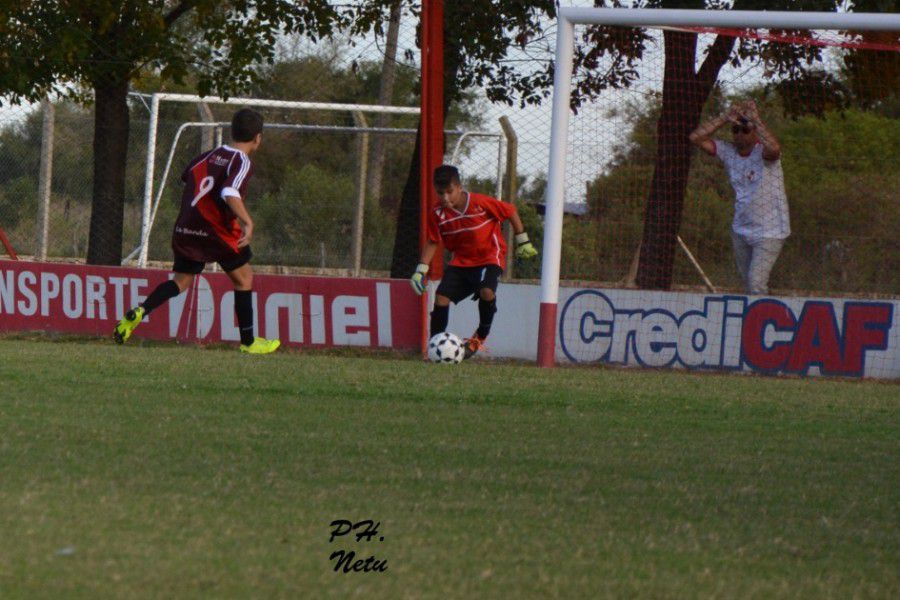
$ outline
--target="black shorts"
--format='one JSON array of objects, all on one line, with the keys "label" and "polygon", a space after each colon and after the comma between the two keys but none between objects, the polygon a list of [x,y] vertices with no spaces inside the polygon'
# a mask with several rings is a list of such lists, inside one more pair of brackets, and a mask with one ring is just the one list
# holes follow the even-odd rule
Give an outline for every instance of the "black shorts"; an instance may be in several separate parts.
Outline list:
[{"label": "black shorts", "polygon": [[[249,246],[245,246],[240,252],[232,258],[216,261],[225,273],[238,269],[249,262],[253,255]],[[172,270],[177,273],[192,274],[199,274],[204,270],[206,263],[204,262],[191,260],[177,254],[176,253]]]},{"label": "black shorts", "polygon": [[445,296],[455,304],[469,296],[478,299],[481,288],[488,288],[495,292],[498,285],[499,279],[503,272],[502,268],[496,265],[486,265],[488,266],[468,267],[448,266],[445,270],[444,275],[437,289],[436,294]]}]

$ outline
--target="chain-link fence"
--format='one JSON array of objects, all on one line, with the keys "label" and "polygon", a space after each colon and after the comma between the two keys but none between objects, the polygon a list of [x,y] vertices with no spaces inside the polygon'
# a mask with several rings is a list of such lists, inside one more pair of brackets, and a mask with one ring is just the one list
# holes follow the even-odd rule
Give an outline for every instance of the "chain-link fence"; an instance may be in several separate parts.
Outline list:
[{"label": "chain-link fence", "polygon": [[[393,258],[399,212],[410,209],[401,199],[410,184],[418,121],[419,54],[415,40],[416,16],[406,7],[377,35],[356,36],[341,31],[322,44],[288,36],[279,41],[279,61],[261,68],[260,83],[243,94],[263,116],[266,124],[262,148],[252,157],[255,173],[250,182],[246,202],[255,222],[254,247],[255,263],[280,267],[306,267],[338,272],[389,272]],[[93,200],[94,104],[52,98],[38,104],[5,106],[0,113],[0,223],[14,248],[22,257],[52,260],[83,260],[87,255]],[[125,265],[171,261],[170,239],[183,191],[181,175],[191,158],[229,140],[229,123],[234,111],[248,103],[233,99],[228,103],[187,98],[197,90],[183,85],[181,98],[155,97],[153,88],[129,93],[129,125],[121,254]],[[507,144],[499,121],[485,122],[470,96],[453,106],[447,122],[447,160],[458,162],[492,194],[499,195]],[[372,110],[365,107],[390,105],[400,110]],[[417,231],[400,232],[417,238]]]},{"label": "chain-link fence", "polygon": [[[898,240],[898,95],[892,79],[900,53],[893,37],[876,46],[833,43],[811,47],[805,40],[738,39],[703,105],[702,120],[713,117],[735,102],[755,99],[763,119],[780,142],[792,231],[770,276],[772,290],[895,294],[900,293]],[[399,274],[411,270],[417,257],[404,255],[400,268],[395,250],[402,235],[418,237],[418,230],[396,231],[404,211],[417,210],[404,197],[418,188],[413,162],[418,115],[258,106],[268,124],[261,150],[253,157],[255,170],[246,203],[257,224],[253,244],[256,264]],[[660,31],[578,28],[580,104],[570,124],[562,278],[624,286],[636,286],[647,227],[646,212],[657,168],[667,43]],[[0,225],[19,254],[56,260],[86,258],[94,197],[94,108],[54,98],[44,103],[0,108]],[[417,4],[401,4],[395,28],[386,20],[376,35],[341,32],[315,45],[304,38],[282,38],[276,63],[261,67],[260,83],[240,96],[274,100],[418,107]],[[229,138],[226,124],[237,106],[205,102],[160,102],[151,179],[146,176],[153,84],[143,81],[130,96],[121,256],[138,262],[143,232],[149,231],[145,256],[151,261],[170,261],[169,242],[182,191],[179,176],[191,157]],[[541,248],[543,203],[550,134],[549,98],[537,105],[490,103],[485,87],[463,89],[448,109],[445,160],[459,164],[466,187],[516,203],[537,248]],[[731,235],[734,191],[721,164],[694,149],[691,158],[673,248],[671,286],[741,290],[744,285],[734,263]],[[541,73],[552,59],[555,22],[545,18],[540,39],[523,50],[512,45],[505,60],[521,72]],[[773,77],[773,70],[790,56],[813,59],[806,78]],[[538,263],[511,263],[507,274],[524,280],[539,277]],[[715,34],[700,32],[695,60],[699,66]],[[166,91],[197,94],[196,85],[169,86]],[[639,40],[644,53],[636,58],[615,58],[632,54]],[[147,201],[151,207],[152,227],[146,229]]]},{"label": "chain-link fence", "polygon": [[[0,111],[0,224],[16,252],[26,257],[49,258],[84,258],[87,252],[93,192],[93,142],[94,116],[92,109],[71,102],[47,101],[30,105],[4,106]],[[133,244],[139,239],[141,174],[142,170],[141,123],[137,121],[132,124],[126,179],[124,238]]]},{"label": "chain-link fence", "polygon": [[[608,287],[644,287],[747,292],[748,284],[737,266],[732,231],[745,212],[735,196],[734,175],[718,156],[711,156],[688,140],[693,129],[738,105],[754,101],[759,120],[779,143],[787,209],[782,215],[768,209],[756,216],[764,230],[783,215],[790,229],[772,270],[769,287],[772,293],[890,295],[900,294],[900,194],[898,138],[900,131],[900,41],[896,34],[876,35],[817,31],[781,32],[761,30],[741,38],[738,31],[683,31],[665,35],[661,29],[578,26],[574,96],[577,106],[569,122],[561,274],[563,281],[591,282]],[[493,105],[483,114],[487,121],[507,113],[518,136],[519,200],[529,204],[521,210],[543,212],[550,131],[549,100],[539,106],[517,109]],[[642,270],[652,280],[663,267],[648,260],[647,234],[652,225],[651,243],[671,233],[671,245],[661,262],[671,264],[668,284],[641,281]],[[696,81],[718,35],[727,48],[720,69],[703,96]],[[552,54],[549,42],[540,56],[534,49],[512,56],[537,63]],[[712,136],[728,144],[735,143],[729,120]],[[661,200],[672,205],[648,217],[648,205]],[[682,51],[684,73],[671,72]],[[743,173],[759,186],[760,173]],[[525,264],[518,275],[536,274]]]}]

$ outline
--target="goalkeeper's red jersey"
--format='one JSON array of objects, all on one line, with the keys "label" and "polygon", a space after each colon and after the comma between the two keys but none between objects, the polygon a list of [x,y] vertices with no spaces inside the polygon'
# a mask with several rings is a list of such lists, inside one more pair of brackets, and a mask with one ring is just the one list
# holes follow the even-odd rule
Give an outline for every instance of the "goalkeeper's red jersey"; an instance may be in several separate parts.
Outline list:
[{"label": "goalkeeper's red jersey", "polygon": [[224,145],[194,158],[182,174],[184,185],[180,212],[174,228],[172,246],[176,254],[193,261],[212,262],[234,258],[239,252],[237,244],[242,232],[236,217],[226,203],[225,198],[229,196],[245,197],[247,184],[253,173],[253,167],[249,158],[245,153],[229,146]]},{"label": "goalkeeper's red jersey", "polygon": [[468,196],[466,204],[462,211],[438,206],[429,214],[428,227],[428,238],[433,242],[438,243],[442,241],[445,247],[453,253],[450,266],[471,267],[494,265],[505,268],[507,247],[501,231],[501,223],[515,214],[517,209],[513,205],[482,194],[467,192]]}]

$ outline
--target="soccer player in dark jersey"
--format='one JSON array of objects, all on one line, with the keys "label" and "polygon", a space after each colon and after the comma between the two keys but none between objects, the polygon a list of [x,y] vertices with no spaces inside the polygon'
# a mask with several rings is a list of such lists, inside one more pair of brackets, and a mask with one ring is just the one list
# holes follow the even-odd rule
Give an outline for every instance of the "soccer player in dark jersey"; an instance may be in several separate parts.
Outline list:
[{"label": "soccer player in dark jersey", "polygon": [[241,338],[240,351],[253,354],[268,354],[280,347],[280,341],[254,337],[252,295],[251,241],[254,228],[252,219],[244,204],[247,183],[254,172],[249,156],[261,145],[263,120],[258,112],[244,108],[234,115],[231,128],[231,144],[221,146],[194,158],[182,174],[184,189],[180,212],[175,224],[172,240],[174,255],[173,278],[157,286],[141,305],[128,311],[115,329],[114,338],[117,343],[124,343],[145,316],[189,287],[208,262],[217,262],[233,283],[235,310]]},{"label": "soccer player in dark jersey", "polygon": [[514,204],[504,202],[488,196],[467,191],[462,188],[459,171],[451,165],[443,165],[434,170],[433,183],[441,204],[428,214],[426,242],[411,283],[417,294],[423,294],[429,265],[441,241],[453,256],[436,291],[434,308],[431,313],[430,332],[431,337],[447,329],[450,303],[456,303],[470,296],[478,300],[479,325],[473,336],[465,340],[464,358],[468,359],[482,348],[487,337],[496,311],[496,289],[505,264],[507,246],[501,231],[502,221],[510,220],[515,234],[517,257],[525,259],[534,258],[538,253],[529,240]]}]

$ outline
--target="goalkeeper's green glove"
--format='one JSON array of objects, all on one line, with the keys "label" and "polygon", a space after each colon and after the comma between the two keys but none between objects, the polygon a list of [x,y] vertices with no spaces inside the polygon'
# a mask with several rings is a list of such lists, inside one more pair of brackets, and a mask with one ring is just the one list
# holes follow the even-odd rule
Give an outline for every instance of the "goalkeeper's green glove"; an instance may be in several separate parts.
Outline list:
[{"label": "goalkeeper's green glove", "polygon": [[415,272],[410,279],[411,286],[418,296],[424,292],[426,286],[425,281],[425,277],[429,269],[428,265],[424,263],[419,263],[416,268]]},{"label": "goalkeeper's green glove", "polygon": [[538,252],[529,240],[528,233],[524,232],[515,235],[516,246],[516,256],[521,259],[531,259],[537,256]]}]

